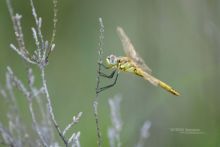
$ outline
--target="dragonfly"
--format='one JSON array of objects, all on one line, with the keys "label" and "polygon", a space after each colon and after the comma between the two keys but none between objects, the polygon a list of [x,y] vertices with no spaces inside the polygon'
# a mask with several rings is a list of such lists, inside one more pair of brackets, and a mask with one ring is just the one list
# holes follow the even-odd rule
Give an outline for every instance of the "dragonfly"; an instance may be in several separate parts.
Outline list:
[{"label": "dragonfly", "polygon": [[132,73],[150,82],[152,85],[161,87],[162,88],[176,96],[178,96],[181,94],[178,92],[173,88],[164,82],[158,79],[151,74],[152,72],[152,70],[146,65],[144,61],[139,55],[136,51],[130,40],[124,31],[121,27],[117,27],[117,32],[122,44],[124,52],[125,52],[126,56],[117,56],[112,54],[108,56],[107,55],[106,62],[107,65],[101,64],[107,69],[114,69],[114,71],[109,75],[107,75],[101,72],[99,72],[100,76],[102,76],[108,78],[113,78],[115,73],[117,74],[113,83],[107,86],[100,88],[99,88],[97,92],[100,92],[111,87],[115,85],[118,78],[118,75],[120,71],[122,71]]}]

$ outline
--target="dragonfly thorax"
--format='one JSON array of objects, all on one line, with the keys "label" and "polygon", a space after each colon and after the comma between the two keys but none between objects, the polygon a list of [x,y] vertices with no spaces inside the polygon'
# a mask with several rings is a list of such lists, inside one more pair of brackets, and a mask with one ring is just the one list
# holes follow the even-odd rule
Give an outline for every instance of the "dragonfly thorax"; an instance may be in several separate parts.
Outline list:
[{"label": "dragonfly thorax", "polygon": [[106,61],[109,66],[112,66],[117,65],[118,61],[118,58],[114,55],[110,54],[112,55],[107,56]]}]

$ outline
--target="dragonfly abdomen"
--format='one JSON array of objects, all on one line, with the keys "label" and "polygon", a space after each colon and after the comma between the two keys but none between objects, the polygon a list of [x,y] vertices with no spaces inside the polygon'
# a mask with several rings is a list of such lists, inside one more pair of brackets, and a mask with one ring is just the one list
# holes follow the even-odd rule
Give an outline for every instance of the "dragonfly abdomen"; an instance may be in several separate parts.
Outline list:
[{"label": "dragonfly abdomen", "polygon": [[158,85],[162,88],[171,93],[177,96],[178,96],[181,94],[179,93],[174,89],[172,87],[156,78],[149,74],[145,72],[144,75],[144,79],[148,80],[149,82],[156,86],[158,86]]},{"label": "dragonfly abdomen", "polygon": [[147,80],[152,84],[155,86],[157,86],[159,82],[159,80],[151,75],[145,72],[141,73],[143,74],[143,78],[146,80]]},{"label": "dragonfly abdomen", "polygon": [[170,86],[167,84],[161,81],[159,81],[159,83],[160,87],[161,87],[171,93],[177,96],[178,96],[181,94],[179,93]]}]

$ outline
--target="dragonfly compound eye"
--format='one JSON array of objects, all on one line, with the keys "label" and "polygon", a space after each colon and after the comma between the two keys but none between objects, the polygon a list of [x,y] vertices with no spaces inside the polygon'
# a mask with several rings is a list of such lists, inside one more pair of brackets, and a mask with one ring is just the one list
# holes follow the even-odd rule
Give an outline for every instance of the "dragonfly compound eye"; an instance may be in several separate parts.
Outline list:
[{"label": "dragonfly compound eye", "polygon": [[110,64],[114,65],[117,64],[117,59],[115,55],[111,55],[109,56],[110,60],[109,58],[110,62]]}]

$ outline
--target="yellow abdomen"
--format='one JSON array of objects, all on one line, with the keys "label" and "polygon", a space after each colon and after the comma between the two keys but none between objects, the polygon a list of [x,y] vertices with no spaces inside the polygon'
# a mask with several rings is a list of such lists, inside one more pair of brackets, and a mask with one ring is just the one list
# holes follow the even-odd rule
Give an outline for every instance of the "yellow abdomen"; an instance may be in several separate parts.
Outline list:
[{"label": "yellow abdomen", "polygon": [[158,85],[166,90],[171,93],[177,96],[181,95],[179,94],[181,93],[179,93],[170,86],[165,83],[161,81],[159,81]]},{"label": "yellow abdomen", "polygon": [[177,96],[178,96],[181,94],[179,93],[174,89],[172,87],[156,78],[149,74],[145,72],[141,73],[143,74],[144,79],[148,80],[149,82],[156,86],[158,86],[158,85],[162,88],[171,93]]},{"label": "yellow abdomen", "polygon": [[[144,78],[144,79],[148,81],[152,84],[156,86],[158,86],[158,85],[169,92],[177,96],[181,95],[180,94],[170,86],[167,84],[154,77],[150,74],[144,71],[140,68],[136,66],[130,62],[129,62],[125,60],[121,60],[118,65],[118,69],[122,71],[129,72],[133,73],[139,76]],[[123,61],[125,62],[122,62]]]}]

